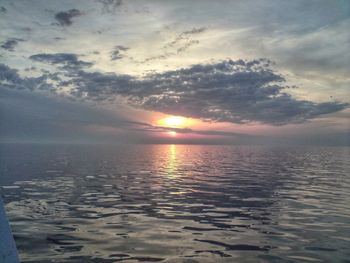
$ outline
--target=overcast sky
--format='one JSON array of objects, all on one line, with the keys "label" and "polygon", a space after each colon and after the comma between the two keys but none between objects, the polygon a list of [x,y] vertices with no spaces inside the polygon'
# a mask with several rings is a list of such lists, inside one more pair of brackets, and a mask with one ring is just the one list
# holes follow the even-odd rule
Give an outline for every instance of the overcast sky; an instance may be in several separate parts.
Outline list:
[{"label": "overcast sky", "polygon": [[[350,0],[263,1],[146,1],[98,0],[94,1],[0,0],[0,141],[84,142],[187,143],[274,143],[349,144],[350,118]],[[159,125],[159,120],[170,115],[192,118],[189,126],[174,128]],[[176,132],[177,136],[169,136],[169,131]]]}]

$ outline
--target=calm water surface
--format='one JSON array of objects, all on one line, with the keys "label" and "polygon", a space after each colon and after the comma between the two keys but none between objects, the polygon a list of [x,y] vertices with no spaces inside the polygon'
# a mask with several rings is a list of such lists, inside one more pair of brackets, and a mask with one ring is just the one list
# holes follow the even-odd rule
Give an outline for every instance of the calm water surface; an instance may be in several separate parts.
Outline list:
[{"label": "calm water surface", "polygon": [[350,148],[332,147],[299,147],[197,146],[173,145],[105,146],[11,145],[0,145],[0,182],[3,196],[22,262],[185,262],[189,263],[202,262],[350,262]]}]

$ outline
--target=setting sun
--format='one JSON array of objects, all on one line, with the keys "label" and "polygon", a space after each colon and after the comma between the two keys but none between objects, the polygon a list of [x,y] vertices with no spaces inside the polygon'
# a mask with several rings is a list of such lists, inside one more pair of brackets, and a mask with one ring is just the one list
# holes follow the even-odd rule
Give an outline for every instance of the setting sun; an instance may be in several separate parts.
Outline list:
[{"label": "setting sun", "polygon": [[169,131],[168,133],[169,135],[174,137],[174,135],[175,137],[177,133],[174,131]]},{"label": "setting sun", "polygon": [[174,116],[170,116],[172,117],[169,117],[164,120],[165,124],[169,125],[170,126],[180,126],[184,124],[185,123],[185,119],[182,117]]},{"label": "setting sun", "polygon": [[185,118],[186,117],[176,116],[169,116],[159,121],[159,124],[163,126],[175,128],[182,128],[189,124],[189,119]]}]

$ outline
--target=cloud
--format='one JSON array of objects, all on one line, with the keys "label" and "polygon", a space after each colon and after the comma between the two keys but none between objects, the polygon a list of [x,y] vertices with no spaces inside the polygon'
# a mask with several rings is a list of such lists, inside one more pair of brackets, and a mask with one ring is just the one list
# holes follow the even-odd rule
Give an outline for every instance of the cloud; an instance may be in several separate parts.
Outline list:
[{"label": "cloud", "polygon": [[[177,53],[181,52],[182,49],[185,50],[190,46],[194,44],[198,44],[200,42],[197,40],[191,40],[190,38],[194,35],[196,35],[205,32],[207,29],[207,27],[203,27],[199,28],[194,28],[190,30],[184,31],[177,35],[173,40],[169,42],[164,45],[163,49],[174,48],[172,47],[177,47]],[[180,47],[179,45],[180,43]]]},{"label": "cloud", "polygon": [[122,54],[130,48],[121,45],[117,45],[117,47],[116,45],[111,53],[111,60],[116,60],[121,59],[125,56]]},{"label": "cloud", "polygon": [[5,88],[17,90],[28,90],[32,91],[36,90],[38,91],[55,92],[59,90],[60,88],[52,83],[55,79],[56,81],[60,80],[57,73],[52,74],[48,72],[38,77],[21,77],[16,69],[11,68],[6,65],[0,63],[0,87]]},{"label": "cloud", "polygon": [[297,99],[285,92],[288,87],[283,76],[271,70],[271,61],[263,59],[249,61],[237,60],[227,60],[211,64],[198,64],[187,68],[155,74],[150,74],[141,79],[126,75],[105,74],[96,72],[90,73],[80,71],[78,75],[65,84],[77,87],[74,94],[86,99],[103,100],[112,96],[124,96],[130,105],[148,110],[218,122],[246,123],[257,122],[274,125],[282,125],[292,123],[301,123],[325,114],[336,112],[347,108],[348,104],[334,101],[321,103]]},{"label": "cloud", "polygon": [[198,28],[194,28],[190,30],[185,31],[181,34],[184,35],[189,35],[198,34],[203,32],[207,30],[207,28],[205,27],[202,27]]},{"label": "cloud", "polygon": [[102,10],[103,13],[114,13],[118,7],[120,7],[123,3],[123,1],[121,0],[97,0],[97,2],[101,3],[103,5]]},{"label": "cloud", "polygon": [[120,112],[114,111],[110,111],[92,106],[86,103],[72,102],[65,99],[31,92],[19,91],[7,89],[0,89],[0,116],[1,120],[0,131],[0,141],[5,142],[11,140],[38,141],[72,141],[99,142],[108,141],[112,143],[123,141],[143,140],[144,142],[148,142],[147,138],[154,135],[171,131],[175,131],[179,134],[193,134],[211,136],[223,136],[229,138],[257,138],[260,136],[252,136],[236,133],[213,131],[207,131],[188,129],[180,129],[154,126],[144,122],[138,122],[130,119]]},{"label": "cloud", "polygon": [[213,121],[239,123],[246,123],[257,122],[275,125],[282,125],[290,123],[300,123],[317,117],[321,115],[339,111],[346,108],[349,104],[334,102],[318,103],[294,98],[284,91],[289,87],[284,85],[285,81],[284,77],[270,69],[271,61],[261,59],[246,62],[241,60],[234,61],[228,60],[213,64],[198,64],[188,68],[156,74],[148,75],[145,79],[136,81],[136,89],[131,89],[127,95],[131,104],[150,110]]},{"label": "cloud", "polygon": [[93,125],[100,127],[104,127],[107,125],[115,125],[112,127],[124,129],[138,125],[133,123],[117,112],[111,112],[91,106],[92,105],[77,102],[67,101],[66,99],[55,96],[48,96],[32,92],[20,91],[0,88],[0,117],[1,121],[0,130],[0,141],[5,142],[12,139],[17,140],[54,140],[69,141],[73,140],[78,141],[87,141],[104,140],[103,136],[93,132],[89,127]]},{"label": "cloud", "polygon": [[[125,142],[152,143],[208,143],[231,144],[272,143],[285,142],[294,144],[298,142],[304,144],[313,143],[318,144],[349,145],[349,134],[334,133],[328,134],[323,133],[304,136],[299,138],[293,137],[281,139],[277,137],[249,135],[234,132],[211,130],[198,130],[187,128],[173,128],[154,126],[150,124],[131,120],[120,111],[110,111],[84,103],[74,102],[55,96],[46,96],[37,93],[0,88],[0,142],[18,141],[79,142],[101,142],[111,144]],[[174,131],[181,136],[173,138],[158,136],[170,131]],[[201,136],[182,136],[180,134],[195,135]]]},{"label": "cloud", "polygon": [[[152,73],[140,78],[129,75],[118,75],[113,73],[89,72],[82,69],[77,70],[73,67],[62,68],[69,73],[64,76],[70,78],[63,81],[58,81],[57,88],[69,87],[71,96],[82,100],[99,101],[111,101],[117,97],[122,97],[133,107],[170,114],[202,119],[207,121],[239,123],[262,123],[272,125],[283,125],[293,123],[300,123],[331,113],[337,112],[349,107],[349,104],[335,101],[319,103],[295,98],[285,91],[289,88],[284,77],[271,69],[272,62],[266,59],[259,59],[250,61],[236,60],[225,60],[220,62],[207,64],[197,64],[190,67],[161,73]],[[76,56],[61,56],[61,54],[41,54],[30,57],[53,64],[72,63],[83,67],[85,62],[77,60]],[[17,80],[19,74],[6,67],[3,71],[11,78]],[[36,79],[24,79],[27,82],[45,81],[52,76],[45,75],[42,80]]]},{"label": "cloud", "polygon": [[77,9],[70,9],[70,10],[63,12],[59,12],[55,14],[55,18],[58,22],[60,26],[70,26],[72,23],[72,18],[75,17],[82,15],[82,13]]},{"label": "cloud", "polygon": [[193,28],[190,30],[184,31],[177,35],[174,39],[169,42],[165,43],[162,48],[163,52],[162,54],[149,57],[141,61],[133,60],[134,62],[141,63],[147,63],[156,60],[164,60],[169,58],[180,54],[185,52],[186,51],[191,47],[200,44],[198,40],[191,39],[192,36],[195,35],[199,34],[207,30],[207,27],[203,27],[199,28]]},{"label": "cloud", "polygon": [[176,51],[177,54],[179,54],[186,51],[188,49],[192,46],[200,43],[199,42],[198,40],[192,40],[186,43],[181,47],[179,47]]},{"label": "cloud", "polygon": [[16,45],[17,47],[18,43],[18,42],[22,42],[26,40],[24,40],[19,38],[10,38],[6,40],[1,46],[1,48],[2,48],[9,51],[13,52]]},{"label": "cloud", "polygon": [[189,40],[191,36],[199,34],[205,32],[207,29],[207,27],[202,27],[200,28],[192,28],[191,30],[187,30],[182,32],[175,37],[175,39],[174,39],[165,45],[163,48],[167,48],[176,46],[179,42],[183,41],[187,41]]},{"label": "cloud", "polygon": [[1,85],[3,86],[7,84],[5,83],[21,83],[22,81],[21,77],[19,75],[17,70],[11,68],[6,65],[2,64],[0,64],[0,77]]},{"label": "cloud", "polygon": [[175,128],[159,126],[155,126],[147,124],[141,123],[135,123],[140,126],[143,130],[153,132],[166,132],[173,131],[180,134],[193,134],[197,135],[216,136],[232,137],[249,138],[257,138],[261,136],[242,134],[244,133],[231,132],[227,131],[207,130],[197,130],[189,128]]},{"label": "cloud", "polygon": [[[350,58],[350,52],[347,51],[350,44],[348,29],[350,25],[350,18],[346,20],[331,24],[328,24],[316,30],[310,31],[306,30],[302,32],[288,34],[283,30],[276,34],[266,36],[266,32],[257,28],[251,31],[251,37],[247,38],[243,38],[238,41],[240,47],[249,50],[256,49],[256,52],[262,53],[271,58],[278,61],[278,65],[290,69],[299,75],[303,75],[307,78],[312,74],[318,74],[320,78],[332,75],[337,74],[339,78],[343,78],[348,75],[348,71]],[[256,45],[257,41],[262,44]]]},{"label": "cloud", "polygon": [[43,53],[45,54],[38,54],[28,57],[32,60],[39,62],[45,62],[54,65],[59,64],[60,66],[61,64],[63,69],[75,69],[83,67],[89,67],[93,65],[93,63],[83,61],[79,60],[78,59],[77,55],[69,53],[63,53],[47,54]]}]

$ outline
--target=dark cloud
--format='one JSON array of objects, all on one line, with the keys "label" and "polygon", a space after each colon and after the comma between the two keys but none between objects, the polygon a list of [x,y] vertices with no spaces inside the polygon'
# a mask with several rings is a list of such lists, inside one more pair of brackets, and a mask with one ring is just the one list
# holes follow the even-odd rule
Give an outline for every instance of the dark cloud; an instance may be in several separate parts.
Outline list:
[{"label": "dark cloud", "polygon": [[7,66],[8,65],[0,64],[0,80],[2,85],[3,85],[8,82],[9,83],[20,83],[22,80],[18,73],[18,71]]},{"label": "dark cloud", "polygon": [[165,73],[149,75],[145,79],[137,81],[137,88],[127,94],[131,103],[146,109],[171,114],[204,119],[210,121],[224,121],[238,123],[260,122],[275,125],[282,125],[290,123],[299,123],[328,113],[337,112],[349,106],[347,104],[335,102],[319,103],[303,100],[297,100],[284,91],[289,87],[282,84],[286,81],[283,77],[270,69],[270,60],[255,60],[246,62],[241,60],[235,61],[227,60],[216,64],[196,65],[189,68],[166,72]]},{"label": "dark cloud", "polygon": [[0,141],[5,142],[9,140],[46,140],[75,141],[83,140],[88,141],[102,140],[105,134],[98,134],[89,132],[88,126],[104,127],[109,124],[117,128],[120,127],[124,128],[135,125],[129,124],[128,120],[120,116],[116,112],[110,113],[81,103],[68,101],[63,98],[55,97],[31,92],[19,91],[4,89],[0,89],[0,117],[1,121],[0,130]]},{"label": "dark cloud", "polygon": [[198,40],[192,40],[186,43],[182,46],[177,49],[176,52],[178,54],[179,54],[186,51],[188,49],[192,46],[200,43],[199,42]]},{"label": "dark cloud", "polygon": [[261,136],[249,136],[237,133],[214,131],[205,131],[199,130],[170,128],[154,126],[148,123],[133,121],[120,112],[107,110],[91,106],[90,104],[69,101],[64,98],[56,97],[30,92],[6,89],[0,89],[0,117],[1,121],[0,130],[0,142],[19,141],[76,142],[106,142],[111,143],[130,142],[157,143],[166,141],[159,140],[158,134],[171,131],[175,131],[179,134],[185,133],[186,134],[213,135],[215,139],[219,136],[232,140],[237,139],[242,142],[246,137],[250,141],[255,138],[259,138]]},{"label": "dark cloud", "polygon": [[70,26],[72,23],[72,18],[75,17],[82,15],[82,13],[77,9],[71,9],[69,10],[64,12],[60,12],[56,14],[55,13],[55,18],[58,22],[60,26]]},{"label": "dark cloud", "polygon": [[103,13],[114,13],[118,7],[122,6],[123,2],[122,0],[97,0],[97,2],[101,3],[103,5],[102,10]]},{"label": "dark cloud", "polygon": [[125,56],[122,54],[130,48],[121,45],[117,45],[117,47],[116,45],[111,53],[111,60],[118,60],[123,58]]},{"label": "dark cloud", "polygon": [[236,60],[238,61],[227,60],[213,64],[198,64],[191,67],[157,74],[150,74],[141,79],[137,79],[127,75],[104,74],[95,72],[89,73],[81,71],[73,78],[64,84],[76,87],[73,95],[94,100],[104,100],[113,96],[124,96],[131,105],[149,110],[212,121],[239,123],[259,122],[274,125],[282,125],[290,123],[300,123],[318,117],[322,115],[339,111],[348,107],[347,103],[333,102],[317,103],[305,100],[299,100],[284,91],[290,87],[284,85],[285,79],[279,74],[271,70],[271,64],[269,60],[260,59],[251,61]]},{"label": "dark cloud", "polygon": [[[109,101],[121,95],[130,105],[148,110],[218,122],[247,123],[258,122],[273,125],[283,125],[293,123],[301,123],[325,114],[337,112],[349,107],[348,104],[334,101],[319,103],[297,99],[285,92],[289,88],[285,83],[284,77],[271,69],[271,61],[264,59],[250,61],[236,60],[225,60],[217,63],[207,64],[197,64],[187,68],[159,73],[150,73],[142,78],[138,78],[128,75],[117,75],[113,73],[89,72],[82,70],[72,70],[67,67],[69,79],[58,83],[58,88],[70,87],[72,96],[83,100],[100,101]],[[14,79],[19,77],[8,68],[9,75],[13,74]],[[55,63],[50,59],[44,59],[50,63]],[[61,58],[56,63],[61,63]]]},{"label": "dark cloud", "polygon": [[190,30],[185,31],[181,34],[184,35],[189,35],[198,34],[203,32],[207,30],[207,28],[206,27],[203,27],[199,28],[194,28]]},{"label": "dark cloud", "polygon": [[43,53],[45,54],[38,54],[28,57],[32,60],[40,62],[44,62],[55,65],[56,64],[61,65],[62,70],[63,69],[77,69],[83,67],[89,67],[93,65],[93,63],[82,61],[78,59],[77,55],[69,53],[63,53],[47,54]]},{"label": "dark cloud", "polygon": [[22,77],[18,74],[18,70],[10,68],[5,65],[0,63],[0,88],[6,88],[18,90],[29,90],[33,91],[35,90],[40,91],[55,92],[60,90],[60,87],[50,83],[54,80],[59,81],[60,79],[57,73],[54,74],[46,73],[41,76],[37,77]]},{"label": "dark cloud", "polygon": [[[46,96],[37,93],[0,88],[0,142],[31,142],[35,141],[44,142],[99,142],[111,144],[125,142],[150,143],[172,143],[239,144],[269,144],[273,143],[310,144],[349,145],[349,134],[334,133],[328,134],[323,133],[304,136],[299,138],[294,137],[281,139],[275,137],[247,135],[238,133],[210,130],[179,129],[153,126],[147,123],[132,121],[120,112],[115,111],[111,112],[83,103],[67,101],[66,99],[55,96]],[[188,138],[188,136],[173,138],[164,138],[156,134],[173,131],[179,134],[205,135],[205,138]]]},{"label": "dark cloud", "polygon": [[141,61],[134,60],[134,62],[141,64],[143,63],[147,63],[151,61],[158,60],[163,60],[175,55],[176,55],[176,52],[167,52],[163,53],[164,54],[149,57]]},{"label": "dark cloud", "polygon": [[1,6],[0,8],[0,12],[3,13],[7,13],[7,9],[5,7]]},{"label": "dark cloud", "polygon": [[33,66],[29,68],[25,68],[25,71],[36,71],[37,69],[37,68]]},{"label": "dark cloud", "polygon": [[16,38],[10,38],[6,40],[1,46],[1,48],[6,49],[4,50],[12,51],[10,52],[14,51],[15,46],[17,46],[19,42],[21,42],[25,41],[24,39]]}]

